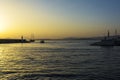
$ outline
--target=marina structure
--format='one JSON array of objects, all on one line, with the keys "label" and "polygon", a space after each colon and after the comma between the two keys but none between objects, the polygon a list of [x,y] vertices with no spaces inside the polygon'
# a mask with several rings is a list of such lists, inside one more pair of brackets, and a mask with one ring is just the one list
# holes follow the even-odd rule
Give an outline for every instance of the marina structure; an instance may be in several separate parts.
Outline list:
[{"label": "marina structure", "polygon": [[93,46],[120,46],[120,37],[117,33],[117,30],[115,30],[115,35],[114,36],[110,36],[110,34],[109,29],[106,37],[103,37],[105,38],[101,40],[101,41],[90,44]]}]

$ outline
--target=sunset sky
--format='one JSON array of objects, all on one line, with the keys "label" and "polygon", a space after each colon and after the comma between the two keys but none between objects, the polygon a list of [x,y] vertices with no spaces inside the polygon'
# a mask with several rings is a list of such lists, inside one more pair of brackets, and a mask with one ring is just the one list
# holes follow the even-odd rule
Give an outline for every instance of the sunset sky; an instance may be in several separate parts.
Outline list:
[{"label": "sunset sky", "polygon": [[111,32],[111,34],[114,34],[114,30],[117,29],[120,34],[120,0],[0,0],[0,38],[18,38],[22,35],[26,37],[27,38],[29,38],[31,34],[34,34],[36,38],[56,38],[75,37],[86,37],[101,36],[105,35],[106,31],[109,29]]}]

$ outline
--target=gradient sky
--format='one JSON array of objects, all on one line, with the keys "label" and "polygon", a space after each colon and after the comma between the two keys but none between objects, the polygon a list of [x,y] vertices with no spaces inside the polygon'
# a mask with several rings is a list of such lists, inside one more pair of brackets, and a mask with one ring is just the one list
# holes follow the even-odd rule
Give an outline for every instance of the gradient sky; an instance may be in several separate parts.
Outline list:
[{"label": "gradient sky", "polygon": [[22,35],[23,35],[27,38],[29,38],[31,34],[34,34],[36,38],[55,38],[74,37],[86,37],[101,36],[105,35],[106,31],[109,29],[111,32],[111,34],[114,34],[114,30],[117,29],[119,33],[120,31],[120,0],[0,0],[0,38],[18,38]]}]

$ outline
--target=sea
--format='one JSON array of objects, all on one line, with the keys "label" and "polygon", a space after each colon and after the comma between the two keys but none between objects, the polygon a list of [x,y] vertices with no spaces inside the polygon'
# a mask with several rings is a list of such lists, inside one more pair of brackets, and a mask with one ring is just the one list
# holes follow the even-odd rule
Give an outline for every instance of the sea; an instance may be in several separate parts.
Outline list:
[{"label": "sea", "polygon": [[90,46],[90,44],[96,42],[96,40],[48,40],[44,42],[46,43],[39,43],[39,41],[37,41],[33,43],[24,43],[4,44],[0,44],[0,80],[120,80],[120,47],[118,46],[110,47]]}]

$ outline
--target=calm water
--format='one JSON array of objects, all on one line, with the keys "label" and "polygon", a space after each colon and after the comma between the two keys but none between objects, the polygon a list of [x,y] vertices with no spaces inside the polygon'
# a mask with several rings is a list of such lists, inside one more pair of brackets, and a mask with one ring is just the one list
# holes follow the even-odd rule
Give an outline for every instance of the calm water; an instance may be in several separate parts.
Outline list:
[{"label": "calm water", "polygon": [[95,41],[79,40],[75,40],[77,41],[48,41],[44,44],[37,43],[17,44],[0,44],[0,80],[120,80],[120,47],[108,47],[110,48],[101,47],[89,46],[90,42],[91,43]]}]

